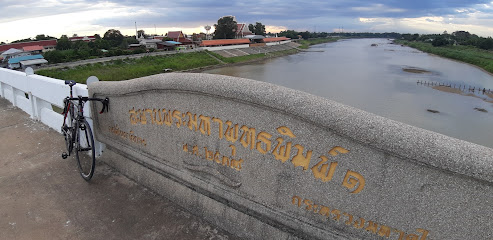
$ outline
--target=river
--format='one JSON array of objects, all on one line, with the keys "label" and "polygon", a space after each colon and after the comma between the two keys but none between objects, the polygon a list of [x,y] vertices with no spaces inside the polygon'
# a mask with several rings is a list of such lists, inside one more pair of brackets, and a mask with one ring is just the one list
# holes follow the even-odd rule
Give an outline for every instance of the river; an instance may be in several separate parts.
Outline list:
[{"label": "river", "polygon": [[[207,73],[235,76],[267,82],[310,93],[398,121],[453,137],[493,148],[493,100],[490,96],[477,91],[473,93],[468,91],[469,86],[493,91],[493,76],[473,66],[424,53],[408,47],[397,45],[386,39],[352,39],[312,46],[309,51],[246,65],[219,68],[205,71]],[[463,94],[453,93],[437,89],[416,82],[432,82],[450,85],[457,87],[467,85]],[[426,71],[421,73],[408,72],[403,69],[417,69]],[[434,113],[427,110],[439,111]]]}]

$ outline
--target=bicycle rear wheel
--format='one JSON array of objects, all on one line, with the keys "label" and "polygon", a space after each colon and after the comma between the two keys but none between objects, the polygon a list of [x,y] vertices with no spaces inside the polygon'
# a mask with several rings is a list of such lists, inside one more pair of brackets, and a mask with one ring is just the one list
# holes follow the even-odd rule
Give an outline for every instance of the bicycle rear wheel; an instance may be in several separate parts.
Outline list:
[{"label": "bicycle rear wheel", "polygon": [[75,152],[80,174],[87,182],[91,179],[93,175],[95,167],[95,151],[93,134],[89,125],[86,120],[81,120],[83,121],[79,121],[76,127],[77,128],[76,135]]}]

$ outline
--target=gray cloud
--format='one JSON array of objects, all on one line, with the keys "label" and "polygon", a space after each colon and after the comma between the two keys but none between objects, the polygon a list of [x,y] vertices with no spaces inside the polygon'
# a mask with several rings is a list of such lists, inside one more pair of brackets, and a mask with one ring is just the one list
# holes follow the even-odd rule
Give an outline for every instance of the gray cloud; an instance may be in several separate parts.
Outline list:
[{"label": "gray cloud", "polygon": [[[160,27],[164,28],[177,27],[195,27],[207,24],[211,25],[217,22],[218,18],[225,15],[234,15],[239,22],[250,23],[261,22],[266,25],[283,26],[289,29],[302,30],[333,31],[331,30],[341,28],[364,31],[372,27],[367,23],[358,22],[358,18],[410,18],[443,16],[445,17],[468,18],[469,14],[479,11],[484,14],[478,17],[486,19],[493,14],[493,8],[484,7],[480,4],[490,4],[490,1],[480,0],[404,0],[338,0],[324,1],[320,0],[310,1],[276,0],[239,1],[239,0],[226,1],[208,0],[210,1],[194,0],[168,1],[159,0],[60,0],[56,1],[38,0],[2,0],[0,7],[0,23],[23,19],[94,10],[98,4],[113,3],[135,14],[130,16],[99,18],[92,20],[90,16],[81,20],[94,25],[105,27],[132,27],[135,21],[142,28]],[[394,31],[406,31],[403,27]]]}]

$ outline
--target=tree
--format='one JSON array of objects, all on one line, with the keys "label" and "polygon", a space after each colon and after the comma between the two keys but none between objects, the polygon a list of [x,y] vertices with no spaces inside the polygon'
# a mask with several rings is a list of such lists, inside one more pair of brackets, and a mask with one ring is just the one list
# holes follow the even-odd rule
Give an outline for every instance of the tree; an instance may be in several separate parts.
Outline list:
[{"label": "tree", "polygon": [[490,37],[486,38],[481,38],[481,40],[480,40],[478,45],[479,45],[478,47],[485,50],[488,50],[493,48],[493,39]]},{"label": "tree", "polygon": [[66,50],[71,49],[72,45],[71,41],[70,41],[66,35],[62,35],[62,37],[57,41],[56,50]]},{"label": "tree", "polygon": [[301,35],[304,40],[305,38],[305,40],[310,38],[311,37],[311,33],[307,31],[303,32],[300,32],[299,35]]},{"label": "tree", "polygon": [[214,35],[214,39],[234,39],[236,35],[237,27],[237,23],[232,16],[226,16],[219,19],[218,20],[217,24],[214,24],[215,30]]},{"label": "tree", "polygon": [[39,34],[41,35],[37,35],[35,38],[37,41],[44,40],[57,39],[55,38],[50,36],[46,36],[43,34]]},{"label": "tree", "polygon": [[251,24],[248,25],[249,30],[256,35],[261,35],[265,36],[266,34],[265,27],[266,26],[261,24],[263,23],[258,22],[257,21],[255,25]]},{"label": "tree", "polygon": [[443,37],[442,36],[438,36],[440,37],[436,37],[432,42],[432,45],[435,47],[444,46],[450,43],[449,42],[449,41]]},{"label": "tree", "polygon": [[136,37],[140,38],[142,35],[143,38],[147,38],[147,35],[146,35],[144,30],[138,30],[137,32],[138,36]]},{"label": "tree", "polygon": [[293,39],[298,39],[298,37],[299,33],[297,31],[291,30],[287,30],[285,31],[281,31],[278,35],[278,36],[282,36]]},{"label": "tree", "polygon": [[110,45],[113,47],[119,46],[122,42],[124,38],[124,37],[119,30],[111,29],[110,28],[104,35],[103,39],[109,41]]}]

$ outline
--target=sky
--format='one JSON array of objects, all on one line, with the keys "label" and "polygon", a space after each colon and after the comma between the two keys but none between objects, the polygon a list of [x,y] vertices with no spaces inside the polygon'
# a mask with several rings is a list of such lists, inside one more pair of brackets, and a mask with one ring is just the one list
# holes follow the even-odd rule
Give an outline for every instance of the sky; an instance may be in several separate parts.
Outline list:
[{"label": "sky", "polygon": [[205,32],[204,26],[209,25],[213,26],[221,16],[234,15],[239,23],[253,24],[260,22],[265,25],[267,32],[275,33],[284,30],[327,32],[369,32],[428,33],[442,33],[446,31],[450,33],[460,30],[486,37],[493,36],[493,1],[473,0],[313,0],[306,1],[282,0],[262,0],[252,1],[220,0],[60,0],[0,0],[0,42],[10,42],[43,34],[59,38],[63,35],[91,36],[95,34],[103,35],[109,29],[117,29],[125,35],[135,35],[135,25],[147,34],[165,34],[169,31],[181,30],[187,34]]}]

